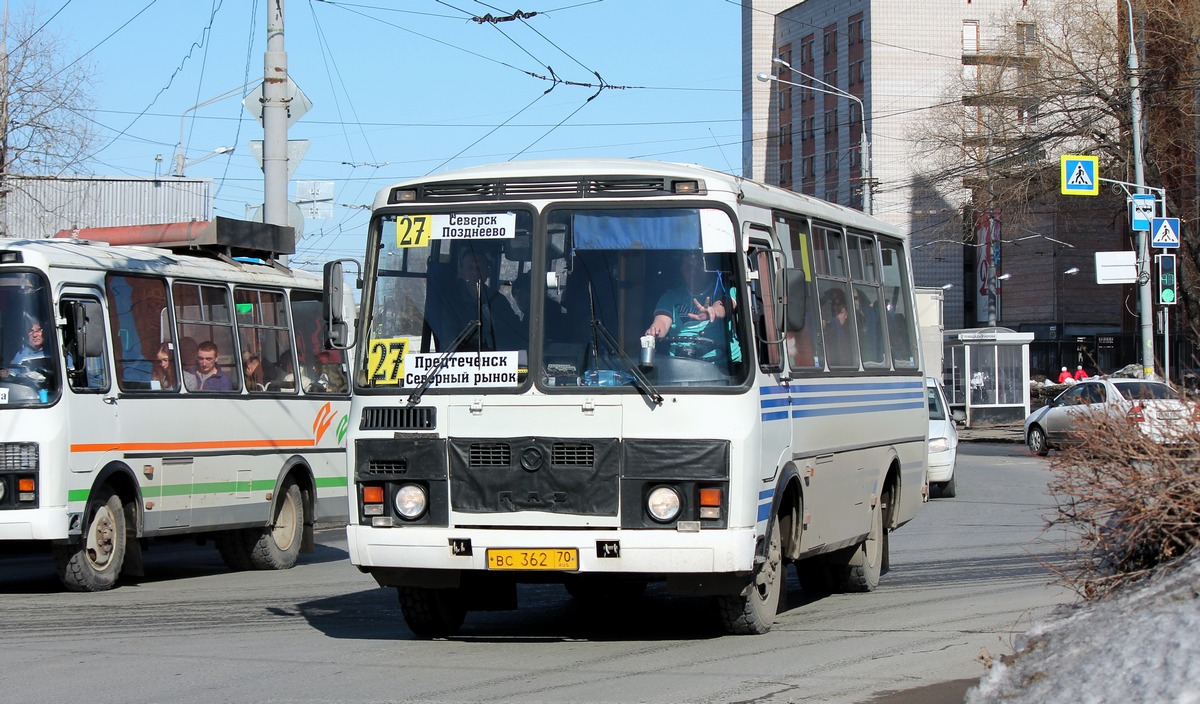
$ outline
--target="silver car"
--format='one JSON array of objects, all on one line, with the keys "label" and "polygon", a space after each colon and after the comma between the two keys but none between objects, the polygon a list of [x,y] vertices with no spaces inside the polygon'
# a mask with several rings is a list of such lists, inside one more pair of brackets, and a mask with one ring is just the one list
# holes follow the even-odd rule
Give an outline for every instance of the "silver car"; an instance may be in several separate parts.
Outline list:
[{"label": "silver car", "polygon": [[1047,405],[1030,414],[1024,422],[1024,437],[1031,453],[1044,457],[1052,449],[1060,449],[1078,439],[1073,436],[1079,422],[1097,413],[1115,413],[1126,417],[1149,437],[1159,442],[1167,442],[1200,427],[1200,409],[1194,404],[1181,398],[1173,388],[1162,382],[1137,379],[1113,378],[1096,378],[1083,381],[1068,388]]}]

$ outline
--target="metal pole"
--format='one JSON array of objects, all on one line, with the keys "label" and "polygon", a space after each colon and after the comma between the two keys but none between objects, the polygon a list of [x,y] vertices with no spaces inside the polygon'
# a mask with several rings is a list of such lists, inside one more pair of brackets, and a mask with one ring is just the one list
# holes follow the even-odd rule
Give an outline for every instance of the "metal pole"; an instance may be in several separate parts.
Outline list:
[{"label": "metal pole", "polygon": [[[1150,282],[1149,235],[1148,231],[1138,231],[1138,283],[1142,373],[1144,378],[1154,377],[1152,298]],[[1145,185],[1142,139],[1142,101],[1140,87],[1138,50],[1135,41],[1135,30],[1131,0],[1126,0],[1130,30],[1128,61],[1130,74],[1132,143],[1136,184],[1139,193],[1146,193]]]},{"label": "metal pole", "polygon": [[267,50],[264,54],[263,117],[264,138],[263,147],[264,199],[263,213],[265,223],[283,226],[287,226],[287,116],[288,112],[287,97],[287,60],[284,48],[284,0],[269,0],[267,24]]}]

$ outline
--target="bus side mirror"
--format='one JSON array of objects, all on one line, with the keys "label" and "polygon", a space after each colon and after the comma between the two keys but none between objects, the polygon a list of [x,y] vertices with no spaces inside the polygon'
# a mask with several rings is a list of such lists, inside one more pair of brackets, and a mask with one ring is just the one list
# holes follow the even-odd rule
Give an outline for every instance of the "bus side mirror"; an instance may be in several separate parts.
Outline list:
[{"label": "bus side mirror", "polygon": [[104,337],[102,327],[102,321],[97,304],[79,300],[71,300],[66,302],[64,313],[67,325],[66,348],[73,365],[72,371],[78,372],[84,370],[86,358],[94,358],[102,356],[104,352]]},{"label": "bus side mirror", "polygon": [[322,317],[325,328],[325,348],[330,349],[350,349],[354,343],[351,337],[350,321],[347,319],[343,260],[335,260],[326,263],[323,270],[324,282],[324,293],[322,299]]},{"label": "bus side mirror", "polygon": [[805,325],[805,316],[807,305],[808,284],[802,269],[788,268],[780,271],[780,279],[776,289],[786,292],[784,303],[784,313],[781,317],[784,327],[783,332],[801,332]]}]

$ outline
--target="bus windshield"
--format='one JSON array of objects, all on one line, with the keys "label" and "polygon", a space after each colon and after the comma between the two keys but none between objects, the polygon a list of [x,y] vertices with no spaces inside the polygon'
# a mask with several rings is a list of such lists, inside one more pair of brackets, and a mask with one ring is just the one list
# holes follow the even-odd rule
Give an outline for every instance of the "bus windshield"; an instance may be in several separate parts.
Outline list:
[{"label": "bus windshield", "polygon": [[60,387],[57,359],[53,347],[55,338],[47,285],[42,275],[26,272],[6,272],[0,275],[0,406],[21,406],[45,404],[57,399]]},{"label": "bus windshield", "polygon": [[368,333],[363,387],[428,391],[520,387],[535,368],[534,381],[551,392],[566,387],[621,387],[632,394],[645,385],[719,387],[739,386],[745,381],[747,352],[741,322],[749,307],[737,296],[735,231],[730,216],[716,208],[625,208],[552,209],[542,217],[544,258],[533,256],[534,213],[523,211],[463,211],[445,214],[387,214],[378,219],[378,272],[365,314]]}]

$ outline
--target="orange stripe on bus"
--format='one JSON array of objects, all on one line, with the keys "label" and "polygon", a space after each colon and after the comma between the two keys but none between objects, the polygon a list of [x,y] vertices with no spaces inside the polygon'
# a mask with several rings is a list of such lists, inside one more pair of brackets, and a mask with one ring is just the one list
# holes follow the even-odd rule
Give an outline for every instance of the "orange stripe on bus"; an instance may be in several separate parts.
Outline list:
[{"label": "orange stripe on bus", "polygon": [[232,449],[282,448],[291,447],[315,447],[315,441],[311,439],[283,439],[275,440],[265,439],[263,440],[238,440],[220,441],[137,443],[108,443],[74,444],[69,447],[72,452],[139,451],[171,451],[194,450]]}]

